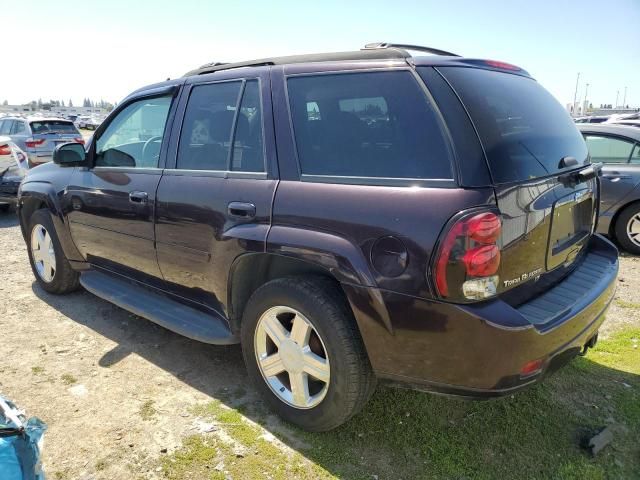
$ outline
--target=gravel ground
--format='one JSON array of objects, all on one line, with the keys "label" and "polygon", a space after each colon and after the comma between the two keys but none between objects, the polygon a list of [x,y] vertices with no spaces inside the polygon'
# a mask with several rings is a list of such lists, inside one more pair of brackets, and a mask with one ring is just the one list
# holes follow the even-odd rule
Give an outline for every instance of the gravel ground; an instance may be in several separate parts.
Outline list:
[{"label": "gravel ground", "polygon": [[[32,415],[40,417],[49,425],[45,436],[44,463],[50,479],[117,479],[154,478],[160,475],[158,459],[178,448],[186,435],[198,432],[199,424],[192,407],[217,398],[228,404],[250,400],[254,393],[243,388],[247,380],[239,347],[212,347],[181,337],[133,315],[83,291],[66,296],[52,296],[38,288],[28,264],[26,249],[14,213],[0,214],[0,329],[3,338],[0,347],[0,391]],[[605,336],[627,324],[640,325],[640,259],[626,255],[622,257],[617,295],[601,334]],[[270,426],[278,428],[278,421],[274,419]]]}]

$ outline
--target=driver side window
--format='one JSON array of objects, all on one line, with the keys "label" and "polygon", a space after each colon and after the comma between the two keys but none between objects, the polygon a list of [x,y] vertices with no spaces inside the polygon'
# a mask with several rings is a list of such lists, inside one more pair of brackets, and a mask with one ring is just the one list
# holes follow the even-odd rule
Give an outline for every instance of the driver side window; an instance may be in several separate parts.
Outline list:
[{"label": "driver side window", "polygon": [[168,114],[172,99],[171,95],[138,100],[125,107],[110,123],[107,128],[97,140],[96,145],[96,157],[95,166],[149,168],[157,167],[163,135]]}]

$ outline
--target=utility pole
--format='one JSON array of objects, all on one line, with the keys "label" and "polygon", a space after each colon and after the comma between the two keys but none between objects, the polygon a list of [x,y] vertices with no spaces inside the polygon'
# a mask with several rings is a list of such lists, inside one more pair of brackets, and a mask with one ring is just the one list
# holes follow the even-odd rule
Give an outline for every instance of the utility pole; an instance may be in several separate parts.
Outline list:
[{"label": "utility pole", "polygon": [[588,93],[589,83],[586,83],[585,93],[584,97],[583,106],[583,114],[585,113],[587,109],[586,105],[587,103],[587,99]]},{"label": "utility pole", "polygon": [[624,108],[626,104],[627,88],[627,86],[625,86],[624,89],[624,94],[622,106]]},{"label": "utility pole", "polygon": [[576,85],[574,94],[573,105],[573,115],[574,117],[577,116],[576,107],[577,96],[579,77],[580,79],[580,72],[577,73]]},{"label": "utility pole", "polygon": [[617,92],[616,97],[616,101],[614,107],[615,108],[619,107],[618,106],[619,92],[619,91],[618,89]]}]

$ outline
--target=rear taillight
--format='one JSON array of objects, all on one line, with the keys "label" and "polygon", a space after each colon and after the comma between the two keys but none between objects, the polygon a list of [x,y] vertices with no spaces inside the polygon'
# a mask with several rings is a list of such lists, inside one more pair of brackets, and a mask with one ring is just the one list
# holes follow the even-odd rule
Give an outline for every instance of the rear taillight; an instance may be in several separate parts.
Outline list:
[{"label": "rear taillight", "polygon": [[30,138],[25,141],[26,146],[29,148],[34,148],[41,145],[45,142],[45,139],[32,139]]},{"label": "rear taillight", "polygon": [[501,218],[497,212],[487,211],[481,213],[473,212],[460,217],[451,225],[445,233],[439,249],[433,269],[433,275],[437,292],[440,297],[455,301],[465,301],[480,300],[492,297],[496,294],[499,280],[498,274],[501,256],[500,251]]},{"label": "rear taillight", "polygon": [[7,144],[2,144],[4,145],[0,145],[0,155],[9,155],[13,152],[12,151],[11,147]]},{"label": "rear taillight", "polygon": [[75,139],[74,137],[74,141],[77,143],[79,143],[83,145],[85,144],[85,142],[84,138],[80,137],[76,137]]}]

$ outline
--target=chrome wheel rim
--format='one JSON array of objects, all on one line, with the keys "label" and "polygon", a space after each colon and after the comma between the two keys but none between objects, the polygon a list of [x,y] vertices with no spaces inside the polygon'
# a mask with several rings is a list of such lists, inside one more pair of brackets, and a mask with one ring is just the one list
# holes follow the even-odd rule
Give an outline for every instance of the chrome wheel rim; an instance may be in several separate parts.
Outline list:
[{"label": "chrome wheel rim", "polygon": [[52,240],[50,235],[44,226],[38,224],[33,227],[31,234],[31,252],[34,265],[39,277],[45,282],[50,283],[54,278],[56,270],[56,258]]},{"label": "chrome wheel rim", "polygon": [[330,366],[328,354],[322,339],[310,321],[297,310],[284,306],[276,306],[265,311],[258,321],[254,337],[254,348],[259,369],[266,383],[279,399],[289,405],[299,409],[308,409],[317,406],[326,396],[330,379]]},{"label": "chrome wheel rim", "polygon": [[630,218],[627,224],[626,232],[627,230],[627,235],[631,242],[637,246],[640,246],[640,212],[638,212]]}]

